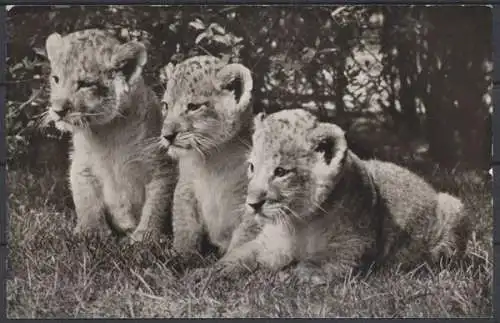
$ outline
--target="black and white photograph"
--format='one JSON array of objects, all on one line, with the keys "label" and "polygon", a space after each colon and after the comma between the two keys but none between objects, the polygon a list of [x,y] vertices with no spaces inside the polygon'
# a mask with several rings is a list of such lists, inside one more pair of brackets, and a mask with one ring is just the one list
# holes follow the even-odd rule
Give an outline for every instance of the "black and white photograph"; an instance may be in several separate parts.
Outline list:
[{"label": "black and white photograph", "polygon": [[116,5],[6,5],[5,139],[6,149],[6,244],[8,248],[5,313],[9,319],[132,318],[491,318],[493,314],[493,209],[491,161],[492,153],[493,73],[492,6],[480,5],[206,5]]}]

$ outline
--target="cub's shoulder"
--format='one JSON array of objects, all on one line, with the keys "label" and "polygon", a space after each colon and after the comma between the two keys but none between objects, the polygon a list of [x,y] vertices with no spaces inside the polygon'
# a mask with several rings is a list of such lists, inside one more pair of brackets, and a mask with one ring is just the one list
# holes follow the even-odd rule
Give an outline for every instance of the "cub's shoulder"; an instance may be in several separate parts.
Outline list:
[{"label": "cub's shoulder", "polygon": [[398,190],[400,194],[403,193],[410,193],[414,195],[430,195],[434,197],[436,193],[434,189],[425,179],[408,169],[402,166],[389,162],[371,159],[373,160],[365,160],[364,163],[367,169],[371,174],[376,185],[384,190]]}]

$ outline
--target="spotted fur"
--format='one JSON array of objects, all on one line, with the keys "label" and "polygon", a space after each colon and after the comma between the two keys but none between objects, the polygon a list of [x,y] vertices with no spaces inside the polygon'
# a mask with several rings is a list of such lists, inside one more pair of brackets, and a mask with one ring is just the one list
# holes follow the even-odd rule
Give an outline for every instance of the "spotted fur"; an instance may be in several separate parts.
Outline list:
[{"label": "spotted fur", "polygon": [[303,110],[286,110],[267,116],[260,114],[255,117],[255,131],[253,135],[253,147],[249,156],[250,167],[247,203],[260,206],[254,210],[256,224],[260,222],[261,230],[253,238],[229,252],[217,265],[226,274],[245,268],[255,268],[260,265],[277,271],[293,263],[298,263],[296,270],[303,279],[311,278],[315,268],[330,278],[341,277],[351,270],[361,269],[373,263],[400,263],[404,265],[416,265],[428,260],[432,262],[437,261],[443,256],[463,255],[471,227],[460,200],[446,193],[438,193],[420,177],[401,167],[391,163],[374,160],[361,160],[348,149],[343,131],[337,125],[320,122],[310,113]]},{"label": "spotted fur", "polygon": [[202,238],[205,234],[209,241],[223,252],[228,249],[235,229],[240,225],[244,212],[244,204],[247,181],[246,174],[246,158],[250,145],[250,128],[252,117],[252,110],[250,102],[252,87],[252,78],[249,70],[241,64],[227,64],[218,58],[207,56],[198,56],[186,60],[175,66],[169,64],[162,71],[162,77],[167,87],[162,101],[164,105],[164,121],[162,131],[162,142],[168,154],[179,161],[179,179],[174,196],[173,215],[174,249],[181,254],[190,254],[200,252]]},{"label": "spotted fur", "polygon": [[161,131],[161,108],[158,99],[149,87],[145,85],[141,73],[147,59],[146,48],[138,42],[121,43],[110,34],[102,30],[88,29],[62,36],[56,33],[50,35],[46,42],[46,48],[51,67],[51,83],[50,104],[46,120],[53,121],[60,130],[71,132],[73,141],[73,150],[71,154],[70,182],[77,215],[75,234],[107,231],[109,222],[116,232],[129,234],[133,241],[143,240],[146,234],[156,235],[168,226],[171,202],[176,175],[173,162],[163,155],[157,153],[158,137]]}]

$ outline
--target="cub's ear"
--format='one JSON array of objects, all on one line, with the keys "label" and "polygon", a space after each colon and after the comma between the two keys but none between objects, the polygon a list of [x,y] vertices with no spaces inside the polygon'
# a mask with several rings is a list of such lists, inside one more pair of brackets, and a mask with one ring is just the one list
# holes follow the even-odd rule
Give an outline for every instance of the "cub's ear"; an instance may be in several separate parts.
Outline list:
[{"label": "cub's ear", "polygon": [[334,124],[328,123],[321,123],[320,125],[313,134],[316,138],[316,142],[315,151],[322,155],[323,160],[327,165],[342,164],[346,157],[348,149],[344,131],[338,126]]},{"label": "cub's ear", "polygon": [[222,90],[228,90],[233,92],[235,99],[237,103],[237,108],[242,108],[246,107],[249,103],[251,98],[251,94],[253,87],[253,81],[250,70],[241,64],[233,63],[235,64],[229,64],[223,67],[217,74],[216,78],[218,81],[217,87]]},{"label": "cub's ear", "polygon": [[162,84],[166,86],[168,79],[172,77],[174,69],[174,64],[170,62],[170,63],[161,68],[159,74],[160,80],[162,83]]},{"label": "cub's ear", "polygon": [[263,122],[267,115],[265,112],[261,112],[256,115],[255,116],[253,122],[254,120],[254,128],[257,129],[261,127]]},{"label": "cub's ear", "polygon": [[124,44],[117,46],[114,52],[112,59],[112,65],[113,69],[117,70],[122,72],[125,77],[127,83],[131,84],[133,82],[141,75],[143,68],[147,61],[147,51],[145,47],[142,43],[135,41],[131,41]]},{"label": "cub's ear", "polygon": [[60,49],[63,45],[64,42],[62,37],[59,33],[54,33],[50,34],[46,41],[46,50],[49,61],[53,61],[56,57],[57,56]]}]

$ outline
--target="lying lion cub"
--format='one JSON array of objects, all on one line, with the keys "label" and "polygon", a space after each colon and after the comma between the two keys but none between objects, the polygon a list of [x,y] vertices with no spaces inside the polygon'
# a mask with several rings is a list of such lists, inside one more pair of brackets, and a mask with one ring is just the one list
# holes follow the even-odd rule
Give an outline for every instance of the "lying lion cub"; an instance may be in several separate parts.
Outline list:
[{"label": "lying lion cub", "polygon": [[427,261],[436,262],[443,256],[461,256],[465,251],[470,232],[470,223],[463,211],[464,207],[460,200],[446,193],[438,193],[425,181],[408,170],[391,163],[374,160],[361,160],[348,149],[343,130],[334,124],[319,122],[311,113],[298,109],[278,112],[267,116],[261,113],[255,117],[255,131],[253,135],[253,146],[249,160],[249,184],[246,202],[253,221],[246,221],[254,233],[256,224],[260,228],[253,236],[243,229],[238,233],[242,239],[215,265],[223,276],[232,275],[244,268],[252,270],[260,266],[273,270],[279,270],[293,263],[299,263],[295,270],[303,278],[311,277],[318,272],[330,279],[342,277],[353,269],[358,269],[373,263],[399,263],[405,265],[414,265]]}]

